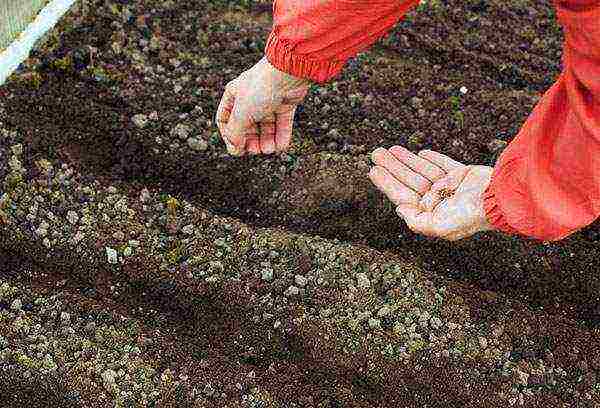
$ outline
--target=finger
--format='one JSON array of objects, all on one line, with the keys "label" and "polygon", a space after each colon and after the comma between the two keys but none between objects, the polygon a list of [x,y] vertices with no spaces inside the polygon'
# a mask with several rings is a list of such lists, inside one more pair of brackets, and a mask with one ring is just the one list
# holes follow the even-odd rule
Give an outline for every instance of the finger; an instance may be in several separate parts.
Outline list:
[{"label": "finger", "polygon": [[298,105],[290,105],[288,109],[281,111],[276,114],[275,129],[275,148],[277,152],[283,152],[287,151],[291,143],[294,116]]},{"label": "finger", "polygon": [[460,168],[465,167],[465,165],[449,157],[438,152],[433,151],[429,150],[422,150],[417,154],[421,157],[433,163],[442,169],[446,172],[450,172],[453,170]]},{"label": "finger", "polygon": [[224,132],[225,127],[228,121],[232,111],[234,104],[234,97],[227,87],[220,101],[215,117],[215,121],[218,127],[221,134],[221,136]]},{"label": "finger", "polygon": [[423,194],[431,188],[432,182],[420,174],[414,171],[400,161],[392,154],[387,150],[383,148],[377,148],[371,155],[372,160],[375,164],[385,168],[395,177],[401,182],[419,194]]},{"label": "finger", "polygon": [[377,188],[386,194],[386,195],[396,206],[402,204],[409,204],[418,205],[420,197],[417,193],[399,181],[390,173],[384,168],[380,166],[374,166],[369,173],[369,177],[373,183],[377,186]]},{"label": "finger", "polygon": [[445,174],[444,170],[427,160],[411,152],[407,149],[401,146],[395,145],[388,150],[399,160],[404,164],[432,182],[444,176]]},{"label": "finger", "polygon": [[276,127],[275,120],[275,116],[274,114],[268,115],[259,123],[260,133],[260,151],[266,154],[270,154],[274,152],[276,147],[275,144],[275,133]]},{"label": "finger", "polygon": [[245,150],[249,153],[254,155],[259,154],[261,153],[260,146],[260,140],[258,135],[252,135],[246,139],[246,146]]}]

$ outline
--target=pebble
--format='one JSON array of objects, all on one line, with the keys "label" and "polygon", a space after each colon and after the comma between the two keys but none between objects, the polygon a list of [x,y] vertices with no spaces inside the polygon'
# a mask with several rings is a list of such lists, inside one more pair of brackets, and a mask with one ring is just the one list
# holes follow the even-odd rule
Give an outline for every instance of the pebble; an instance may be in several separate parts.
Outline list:
[{"label": "pebble", "polygon": [[121,231],[116,231],[112,236],[114,238],[119,241],[124,240],[125,236],[125,234]]},{"label": "pebble", "polygon": [[487,339],[481,336],[478,339],[480,346],[484,349],[486,349],[488,345]]},{"label": "pebble", "polygon": [[442,326],[442,321],[437,317],[432,317],[430,322],[432,327],[437,330],[438,329]]},{"label": "pebble", "polygon": [[16,299],[12,302],[11,307],[11,309],[14,310],[20,310],[22,306],[22,303],[20,299]]},{"label": "pebble", "polygon": [[187,139],[187,143],[190,148],[196,151],[203,151],[207,150],[208,146],[208,142],[201,138],[192,137]]},{"label": "pebble", "polygon": [[109,369],[105,371],[101,375],[104,382],[105,387],[110,390],[111,386],[115,383],[116,376],[117,376],[116,372],[110,369]]},{"label": "pebble", "polygon": [[362,289],[366,289],[370,287],[370,281],[364,273],[358,273],[357,275],[358,287]]},{"label": "pebble", "polygon": [[387,316],[390,312],[390,308],[387,306],[383,306],[380,310],[379,308],[378,314],[377,312],[378,317],[382,317]]},{"label": "pebble", "polygon": [[70,314],[66,312],[62,312],[60,316],[61,321],[64,323],[68,324],[70,321]]},{"label": "pebble", "polygon": [[262,279],[266,281],[272,281],[273,277],[273,270],[268,268],[266,268],[262,270]]},{"label": "pebble", "polygon": [[373,318],[369,318],[368,323],[371,329],[381,328],[381,320],[379,319]]},{"label": "pebble", "polygon": [[296,275],[295,278],[295,282],[299,287],[303,287],[307,284],[307,280],[304,276],[300,275]]},{"label": "pebble", "polygon": [[289,297],[292,296],[297,296],[299,293],[299,288],[295,286],[290,286],[285,292],[285,296]]},{"label": "pebble", "polygon": [[96,326],[94,322],[90,322],[85,326],[84,330],[89,334],[94,334],[96,329]]},{"label": "pebble", "polygon": [[106,247],[106,252],[108,260],[108,262],[112,264],[116,264],[117,262],[117,251],[109,247]]},{"label": "pebble", "polygon": [[178,137],[183,140],[187,139],[191,132],[192,132],[192,128],[190,126],[183,124],[179,124],[173,128],[170,133],[172,135],[170,136],[174,136]]},{"label": "pebble", "polygon": [[77,213],[74,211],[70,210],[67,214],[67,220],[68,220],[70,224],[75,225],[77,222],[79,218]]},{"label": "pebble", "polygon": [[194,227],[192,224],[188,224],[182,228],[182,232],[187,235],[192,235],[194,232]]}]

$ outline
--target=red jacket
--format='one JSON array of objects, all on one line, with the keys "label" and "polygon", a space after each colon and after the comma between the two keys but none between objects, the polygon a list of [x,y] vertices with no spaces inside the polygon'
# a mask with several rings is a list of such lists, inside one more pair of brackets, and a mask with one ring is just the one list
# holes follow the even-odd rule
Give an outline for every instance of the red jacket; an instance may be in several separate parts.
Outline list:
[{"label": "red jacket", "polygon": [[[491,182],[485,192],[484,207],[489,221],[499,230],[547,241],[561,239],[593,222],[600,214],[600,0],[553,0],[557,16],[565,35],[562,60],[564,69],[553,86],[542,97],[516,136],[502,153],[494,169]],[[284,72],[323,83],[335,77],[343,68],[348,59],[365,50],[389,31],[420,0],[275,0],[273,7],[274,25],[266,44],[265,54],[272,65]]]}]

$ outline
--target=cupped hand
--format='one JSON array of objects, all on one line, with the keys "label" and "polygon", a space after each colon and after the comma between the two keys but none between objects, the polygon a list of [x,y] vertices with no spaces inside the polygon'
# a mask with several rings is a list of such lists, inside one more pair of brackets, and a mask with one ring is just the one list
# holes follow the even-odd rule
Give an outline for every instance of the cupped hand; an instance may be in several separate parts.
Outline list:
[{"label": "cupped hand", "polygon": [[371,158],[375,165],[369,173],[369,179],[397,206],[396,212],[407,224],[411,231],[425,235],[453,241],[468,237],[480,231],[492,230],[493,228],[486,218],[483,203],[483,194],[490,181],[493,168],[488,166],[462,164],[441,153],[429,150],[422,150],[417,155],[400,146],[394,146],[389,149],[379,148],[373,151]]},{"label": "cupped hand", "polygon": [[298,104],[302,102],[308,92],[312,82],[306,79],[295,77],[278,70],[269,63],[266,56],[252,67],[227,84],[216,114],[216,121],[220,132],[229,153],[235,156],[242,156],[246,153],[255,154],[281,152],[287,151],[291,142],[294,115]]}]

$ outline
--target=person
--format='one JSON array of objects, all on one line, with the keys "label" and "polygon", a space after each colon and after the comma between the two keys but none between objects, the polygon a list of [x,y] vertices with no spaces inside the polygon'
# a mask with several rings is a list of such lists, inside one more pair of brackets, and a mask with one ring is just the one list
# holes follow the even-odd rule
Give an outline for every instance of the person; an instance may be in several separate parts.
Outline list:
[{"label": "person", "polygon": [[[414,232],[450,240],[462,239],[482,231],[493,230],[542,241],[559,240],[592,223],[600,213],[600,0],[553,0],[557,18],[565,36],[562,55],[563,69],[556,81],[543,95],[518,133],[503,151],[494,167],[462,164],[439,152],[424,150],[415,154],[400,146],[375,149],[372,153],[373,166],[367,177],[396,205],[396,212]],[[227,84],[216,113],[216,121],[229,153],[236,156],[284,152],[290,145],[294,114],[313,83],[323,84],[339,74],[347,61],[386,34],[410,9],[418,4],[419,0],[275,0],[273,4],[273,26],[265,47],[265,56],[255,65]]]}]

